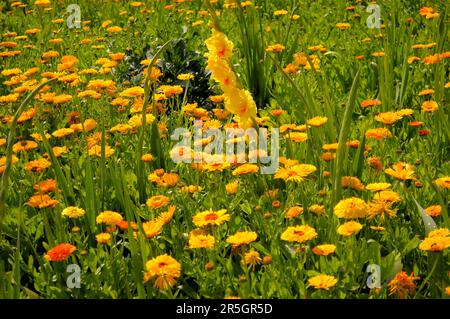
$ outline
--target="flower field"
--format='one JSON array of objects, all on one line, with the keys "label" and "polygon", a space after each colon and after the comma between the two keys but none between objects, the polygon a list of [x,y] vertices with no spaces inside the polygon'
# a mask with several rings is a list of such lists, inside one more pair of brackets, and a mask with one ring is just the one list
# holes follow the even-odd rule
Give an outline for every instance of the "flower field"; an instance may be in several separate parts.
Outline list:
[{"label": "flower field", "polygon": [[361,299],[450,299],[450,222],[448,214],[450,199],[450,86],[449,5],[446,1],[276,0],[156,0],[148,1],[0,0],[0,298],[130,298]]}]

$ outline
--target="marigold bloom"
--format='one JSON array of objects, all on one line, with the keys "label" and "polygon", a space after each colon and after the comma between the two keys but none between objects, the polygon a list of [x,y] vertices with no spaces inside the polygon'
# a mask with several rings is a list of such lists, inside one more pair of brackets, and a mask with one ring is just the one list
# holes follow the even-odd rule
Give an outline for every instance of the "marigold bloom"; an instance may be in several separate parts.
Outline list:
[{"label": "marigold bloom", "polygon": [[181,274],[181,264],[172,257],[166,254],[164,254],[150,260],[145,263],[146,271],[144,275],[144,282],[156,277],[155,283],[154,284],[155,288],[164,290],[174,285]]},{"label": "marigold bloom", "polygon": [[424,103],[423,101],[421,108],[423,112],[429,112],[431,113],[435,111],[439,108],[438,103],[434,101],[425,101]]},{"label": "marigold bloom", "polygon": [[111,241],[111,234],[109,233],[101,233],[94,236],[96,237],[96,241],[100,244],[109,244]]},{"label": "marigold bloom", "polygon": [[206,40],[205,43],[209,52],[208,55],[217,58],[222,59],[229,60],[232,54],[233,48],[233,44],[224,34],[213,29],[212,33],[213,33],[211,37]]},{"label": "marigold bloom", "polygon": [[36,142],[32,141],[21,141],[13,145],[13,151],[16,153],[23,152],[21,151],[26,151],[37,148],[38,146],[38,144]]},{"label": "marigold bloom", "polygon": [[310,225],[300,225],[298,226],[291,226],[286,229],[281,235],[281,239],[285,241],[292,242],[303,243],[309,240],[313,239],[318,236],[318,235],[314,228],[309,226]]},{"label": "marigold bloom", "polygon": [[105,212],[101,212],[96,218],[96,223],[99,224],[105,224],[110,226],[114,226],[118,223],[122,221],[123,219],[122,215],[116,212],[112,211],[103,211]]},{"label": "marigold bloom", "polygon": [[408,294],[413,294],[415,291],[415,286],[414,281],[420,279],[420,277],[415,277],[412,273],[409,277],[406,273],[406,272],[403,271],[399,273],[388,283],[389,290],[389,294],[391,295],[395,294],[397,296],[401,299],[405,299],[406,298]]},{"label": "marigold bloom", "polygon": [[339,201],[334,208],[334,213],[337,217],[342,218],[350,219],[366,217],[368,208],[366,202],[359,198],[353,197],[351,198],[343,199]]},{"label": "marigold bloom", "polygon": [[437,252],[442,251],[450,247],[450,231],[446,228],[442,228],[430,232],[426,238],[419,244],[419,248],[420,250]]},{"label": "marigold bloom", "polygon": [[84,209],[72,206],[68,206],[70,207],[66,207],[62,212],[62,215],[70,218],[73,219],[79,218],[84,216],[86,212],[85,211]]},{"label": "marigold bloom", "polygon": [[28,171],[40,173],[44,171],[46,169],[51,166],[51,162],[44,158],[41,158],[41,159],[30,161],[29,162],[25,164],[25,169]]},{"label": "marigold bloom", "polygon": [[321,289],[328,290],[332,287],[336,285],[337,281],[337,279],[333,276],[321,274],[308,279],[308,281],[309,285],[314,287],[316,289]]},{"label": "marigold bloom", "polygon": [[392,168],[385,169],[385,173],[395,178],[395,179],[404,181],[407,180],[411,180],[415,178],[414,166],[403,162],[400,162],[393,165]]},{"label": "marigold bloom", "polygon": [[153,196],[147,200],[147,206],[148,206],[155,209],[158,208],[166,206],[169,202],[170,200],[167,196],[161,195],[157,195]]},{"label": "marigold bloom", "polygon": [[342,186],[344,189],[347,188],[351,188],[358,191],[362,190],[365,188],[361,181],[356,177],[350,176],[343,176],[342,179]]},{"label": "marigold bloom", "polygon": [[293,218],[298,216],[303,213],[304,210],[303,207],[297,206],[292,206],[294,207],[290,207],[285,213],[285,218]]},{"label": "marigold bloom", "polygon": [[440,216],[442,211],[442,207],[439,205],[433,205],[424,209],[427,214],[432,217],[436,217]]},{"label": "marigold bloom", "polygon": [[322,117],[319,116],[312,118],[307,121],[307,124],[314,127],[319,127],[327,123],[328,119],[327,117]]},{"label": "marigold bloom", "polygon": [[374,191],[374,192],[386,190],[391,187],[391,184],[389,183],[369,183],[371,184],[366,184],[368,185],[364,188],[367,190]]},{"label": "marigold bloom", "polygon": [[229,236],[226,240],[227,243],[231,244],[233,248],[236,248],[242,245],[247,245],[257,239],[257,235],[255,232],[249,231],[244,231],[242,232],[238,232],[233,235]]},{"label": "marigold bloom", "polygon": [[314,254],[319,255],[326,256],[334,253],[336,249],[336,246],[332,244],[321,244],[323,245],[318,245],[313,248],[312,251]]},{"label": "marigold bloom", "polygon": [[62,243],[58,245],[49,250],[44,256],[45,259],[49,261],[63,261],[69,258],[76,249],[77,248],[73,245],[68,243]]},{"label": "marigold bloom", "polygon": [[213,248],[215,245],[215,238],[210,235],[201,234],[197,235],[191,235],[189,238],[189,248],[193,249],[208,248]]},{"label": "marigold bloom", "polygon": [[226,190],[227,194],[231,195],[236,194],[239,183],[239,181],[237,180],[234,181],[229,183],[225,185]]},{"label": "marigold bloom", "polygon": [[59,202],[58,200],[52,199],[49,195],[45,194],[36,194],[32,196],[28,200],[27,204],[32,207],[37,207],[41,209],[44,208],[56,206]]},{"label": "marigold bloom", "polygon": [[388,129],[384,128],[374,128],[376,129],[371,129],[367,130],[365,134],[366,138],[372,138],[376,140],[381,140],[379,139],[385,138],[392,137],[392,135],[390,131]]},{"label": "marigold bloom", "polygon": [[338,227],[337,231],[338,233],[339,234],[343,236],[350,236],[357,233],[362,229],[362,227],[364,226],[359,223],[354,221],[351,221],[347,222]]},{"label": "marigold bloom", "polygon": [[434,181],[435,184],[439,186],[447,189],[450,188],[450,176],[445,176],[440,178],[439,178],[435,180]]},{"label": "marigold bloom", "polygon": [[251,265],[253,270],[254,270],[257,264],[261,263],[262,260],[258,251],[252,249],[245,253],[243,261],[245,265]]},{"label": "marigold bloom", "polygon": [[282,179],[286,181],[302,182],[309,175],[317,170],[317,169],[314,165],[308,164],[300,164],[287,168],[279,168],[274,177],[276,179]]},{"label": "marigold bloom", "polygon": [[225,212],[227,212],[227,210],[226,209],[222,209],[218,211],[213,211],[212,209],[205,211],[204,211],[197,214],[192,218],[194,224],[199,227],[204,227],[209,225],[218,226],[230,220],[231,216]]},{"label": "marigold bloom", "polygon": [[146,222],[142,224],[146,238],[151,238],[155,236],[160,234],[162,230],[163,225],[162,220],[161,220],[155,219],[157,220],[151,220]]},{"label": "marigold bloom", "polygon": [[257,172],[259,168],[258,165],[254,164],[244,164],[233,170],[232,174],[233,176],[244,175]]}]

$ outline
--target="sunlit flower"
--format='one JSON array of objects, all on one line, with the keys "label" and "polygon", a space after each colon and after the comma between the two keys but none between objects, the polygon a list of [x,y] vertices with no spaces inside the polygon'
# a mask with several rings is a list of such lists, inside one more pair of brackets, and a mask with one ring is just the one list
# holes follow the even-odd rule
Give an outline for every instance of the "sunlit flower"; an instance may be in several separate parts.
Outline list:
[{"label": "sunlit flower", "polygon": [[73,245],[68,243],[62,243],[58,245],[49,250],[44,256],[45,259],[49,261],[63,261],[68,259],[76,249],[77,248]]},{"label": "sunlit flower", "polygon": [[318,236],[318,235],[314,228],[309,226],[310,225],[302,225],[298,226],[292,226],[288,227],[282,234],[280,239],[291,242],[303,243],[312,239],[313,239]]},{"label": "sunlit flower", "polygon": [[150,260],[146,262],[145,267],[146,271],[144,275],[144,282],[146,282],[155,277],[156,277],[154,287],[160,289],[164,290],[174,285],[181,274],[181,264],[172,257],[166,254],[164,254]]},{"label": "sunlit flower", "polygon": [[333,276],[321,274],[308,279],[308,284],[313,287],[317,289],[321,289],[328,290],[332,287],[336,285],[337,281],[337,279]]}]

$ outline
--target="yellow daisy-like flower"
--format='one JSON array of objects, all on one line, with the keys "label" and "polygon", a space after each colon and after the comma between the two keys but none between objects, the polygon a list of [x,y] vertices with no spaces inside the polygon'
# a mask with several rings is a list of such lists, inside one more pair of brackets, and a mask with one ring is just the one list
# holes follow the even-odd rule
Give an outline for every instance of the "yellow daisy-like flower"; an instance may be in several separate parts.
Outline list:
[{"label": "yellow daisy-like flower", "polygon": [[110,233],[101,233],[96,235],[96,241],[100,244],[109,244],[111,241],[111,237]]},{"label": "yellow daisy-like flower", "polygon": [[157,235],[159,235],[162,229],[163,225],[162,221],[158,219],[154,220],[153,220],[146,222],[145,221],[142,225],[146,238],[151,238]]},{"label": "yellow daisy-like flower", "polygon": [[327,117],[322,117],[319,116],[312,118],[307,121],[307,124],[314,127],[319,127],[327,123],[328,119]]},{"label": "yellow daisy-like flower", "polygon": [[361,218],[366,216],[368,211],[368,207],[365,201],[359,198],[353,197],[352,198],[342,199],[334,208],[334,213],[337,217],[341,218],[352,219],[357,218]]},{"label": "yellow daisy-like flower", "polygon": [[337,231],[338,233],[339,234],[343,236],[347,236],[347,237],[357,233],[362,229],[363,225],[360,224],[360,223],[353,221],[349,221],[338,227]]},{"label": "yellow daisy-like flower", "polygon": [[333,276],[322,274],[321,274],[308,279],[308,284],[316,289],[321,289],[328,290],[332,287],[336,285],[337,281],[337,279]]},{"label": "yellow daisy-like flower", "polygon": [[334,253],[336,249],[336,246],[332,244],[321,244],[323,245],[318,245],[313,248],[312,251],[314,254],[319,255],[326,256]]},{"label": "yellow daisy-like flower", "polygon": [[281,235],[281,239],[285,241],[302,243],[312,239],[316,238],[318,235],[314,228],[309,226],[310,225],[300,225],[298,226],[291,226],[286,229]]},{"label": "yellow daisy-like flower", "polygon": [[214,237],[210,235],[201,234],[199,235],[191,235],[189,238],[189,248],[193,249],[208,248],[213,248],[215,245],[215,239]]},{"label": "yellow daisy-like flower", "polygon": [[414,166],[403,162],[400,162],[393,165],[392,168],[385,169],[385,173],[393,177],[398,180],[410,180],[414,179],[414,174],[415,174],[414,170]]},{"label": "yellow daisy-like flower", "polygon": [[224,209],[218,211],[214,211],[211,209],[206,211],[197,214],[192,218],[195,225],[199,227],[204,227],[209,225],[218,226],[230,220],[230,215],[226,213],[227,211],[228,210]]},{"label": "yellow daisy-like flower", "polygon": [[439,186],[447,189],[450,188],[450,176],[445,176],[440,178],[439,178],[435,180],[434,181],[435,184]]},{"label": "yellow daisy-like flower", "polygon": [[317,169],[314,165],[308,164],[299,164],[290,167],[284,168],[279,168],[274,177],[276,179],[282,179],[286,181],[302,182],[307,176],[317,170]]},{"label": "yellow daisy-like flower", "polygon": [[257,239],[257,235],[255,232],[249,231],[244,231],[242,232],[237,232],[236,234],[229,236],[226,240],[227,243],[231,244],[233,248],[236,248],[242,245],[247,245]]},{"label": "yellow daisy-like flower", "polygon": [[113,226],[122,221],[123,219],[122,215],[116,212],[112,211],[105,211],[103,212],[102,212],[97,216],[96,221],[97,224],[105,224],[111,226]]},{"label": "yellow daisy-like flower", "polygon": [[72,206],[69,206],[62,211],[62,215],[73,219],[79,218],[84,216],[85,215],[85,211],[84,209]]},{"label": "yellow daisy-like flower", "polygon": [[366,185],[365,189],[376,192],[386,190],[391,187],[391,184],[389,183],[371,183],[367,185]]},{"label": "yellow daisy-like flower", "polygon": [[166,254],[164,254],[150,260],[145,263],[146,271],[144,275],[144,283],[155,277],[156,279],[154,285],[156,288],[164,290],[174,285],[181,274],[181,264],[172,257]]}]

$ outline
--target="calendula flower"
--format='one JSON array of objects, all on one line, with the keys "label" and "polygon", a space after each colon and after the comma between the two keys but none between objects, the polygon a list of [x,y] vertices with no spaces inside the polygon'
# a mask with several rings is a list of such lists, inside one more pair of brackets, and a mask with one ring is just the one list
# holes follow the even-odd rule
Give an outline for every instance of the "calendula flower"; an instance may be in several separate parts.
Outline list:
[{"label": "calendula flower", "polygon": [[388,283],[389,291],[389,295],[395,295],[401,299],[405,299],[409,294],[414,294],[415,290],[415,286],[414,281],[415,281],[421,278],[412,275],[414,274],[408,275],[403,271],[395,275],[395,277]]},{"label": "calendula flower", "polygon": [[420,250],[437,252],[442,251],[450,247],[450,231],[446,228],[442,228],[430,232],[426,238],[419,244],[419,248]]},{"label": "calendula flower", "polygon": [[442,211],[442,207],[439,205],[433,205],[424,209],[427,214],[432,217],[436,217],[440,216]]},{"label": "calendula flower", "polygon": [[359,223],[354,221],[351,221],[347,222],[338,227],[337,231],[338,233],[339,234],[343,236],[350,236],[357,233],[362,229],[362,227],[364,226]]},{"label": "calendula flower", "polygon": [[213,211],[211,208],[210,210],[204,211],[197,214],[192,218],[194,224],[199,227],[204,227],[210,225],[214,226],[218,226],[230,220],[231,216],[225,212],[227,212],[227,210],[226,209],[222,209],[218,211]]},{"label": "calendula flower", "polygon": [[391,187],[391,184],[389,183],[369,183],[371,184],[366,184],[368,185],[364,188],[367,190],[373,191],[376,192],[386,190]]},{"label": "calendula flower", "polygon": [[148,206],[155,209],[158,208],[164,207],[165,206],[169,203],[170,199],[166,196],[162,195],[156,195],[154,196],[153,196],[147,200],[147,206]]},{"label": "calendula flower", "polygon": [[32,207],[37,207],[41,209],[44,208],[56,206],[59,202],[58,200],[52,199],[49,195],[45,194],[36,194],[32,196],[28,200],[27,204]]},{"label": "calendula flower", "polygon": [[383,138],[387,138],[392,137],[392,134],[388,129],[384,128],[374,128],[376,129],[371,129],[367,130],[365,134],[366,138],[371,138],[377,140],[379,140]]},{"label": "calendula flower", "polygon": [[301,182],[303,182],[307,176],[316,171],[317,169],[314,165],[308,164],[299,164],[291,167],[285,168],[279,168],[274,177],[276,179],[282,179],[286,181]]},{"label": "calendula flower", "polygon": [[122,215],[120,213],[112,211],[103,211],[105,212],[101,212],[96,218],[96,223],[99,224],[105,224],[109,226],[115,226],[117,223],[122,221],[123,219]]},{"label": "calendula flower", "polygon": [[237,232],[235,235],[229,236],[226,240],[227,243],[231,244],[233,248],[236,248],[242,245],[247,245],[257,239],[257,235],[255,232],[249,231],[245,231],[241,232]]},{"label": "calendula flower", "polygon": [[189,248],[193,249],[208,248],[213,248],[215,245],[215,239],[213,236],[205,234],[200,234],[198,235],[190,235],[189,238]]},{"label": "calendula flower", "polygon": [[307,121],[307,124],[314,127],[319,127],[327,123],[328,119],[329,118],[325,117],[318,116],[313,118],[312,118]]},{"label": "calendula flower", "polygon": [[425,101],[424,103],[423,101],[421,108],[423,112],[429,112],[431,113],[435,111],[439,108],[438,103],[434,101]]},{"label": "calendula flower", "polygon": [[310,225],[301,225],[299,226],[291,226],[286,229],[281,235],[281,239],[285,241],[292,242],[303,243],[312,239],[313,239],[318,236],[318,235],[314,228],[309,226]]},{"label": "calendula flower", "polygon": [[61,243],[49,250],[44,256],[45,259],[49,261],[63,261],[68,259],[76,249],[77,248],[73,245],[68,243]]},{"label": "calendula flower", "polygon": [[333,276],[322,274],[321,274],[308,279],[308,284],[316,289],[321,289],[328,290],[332,287],[336,285],[337,281],[337,279]]},{"label": "calendula flower", "polygon": [[258,251],[252,249],[245,253],[243,261],[245,265],[251,265],[253,270],[254,270],[257,264],[261,263],[262,260]]},{"label": "calendula flower", "polygon": [[368,207],[365,201],[361,199],[356,197],[351,198],[343,199],[339,201],[334,208],[334,213],[337,217],[341,218],[352,219],[357,218],[361,218],[366,216],[368,211]]},{"label": "calendula flower", "polygon": [[166,254],[164,254],[150,260],[146,262],[145,266],[146,270],[144,277],[144,282],[146,282],[153,278],[157,277],[153,287],[164,290],[174,285],[181,274],[181,264],[172,257]]},{"label": "calendula flower", "polygon": [[290,207],[285,213],[285,218],[293,218],[298,216],[303,213],[303,207],[297,206],[292,206],[294,207]]},{"label": "calendula flower", "polygon": [[434,181],[435,184],[443,188],[447,188],[446,189],[450,188],[450,176],[446,176],[439,178],[435,180]]},{"label": "calendula flower", "polygon": [[403,162],[400,162],[393,165],[392,168],[385,169],[385,173],[399,180],[405,181],[406,180],[411,180],[415,178],[414,166]]},{"label": "calendula flower", "polygon": [[233,170],[232,174],[233,176],[244,175],[257,172],[259,169],[258,165],[254,164],[244,164]]},{"label": "calendula flower", "polygon": [[86,212],[85,211],[84,209],[73,206],[68,206],[70,207],[66,207],[62,212],[62,215],[70,218],[73,219],[79,218],[84,216]]},{"label": "calendula flower", "polygon": [[155,220],[151,220],[143,223],[142,226],[143,227],[146,238],[151,238],[155,236],[160,234],[162,230],[163,224],[162,220],[157,219]]},{"label": "calendula flower", "polygon": [[101,233],[96,235],[96,241],[100,244],[109,244],[111,241],[111,234],[109,233]]},{"label": "calendula flower", "polygon": [[319,255],[326,256],[334,253],[336,249],[336,246],[332,244],[321,244],[323,245],[318,245],[313,248],[312,251],[314,254]]}]

